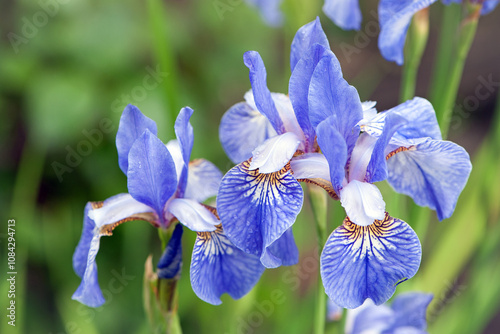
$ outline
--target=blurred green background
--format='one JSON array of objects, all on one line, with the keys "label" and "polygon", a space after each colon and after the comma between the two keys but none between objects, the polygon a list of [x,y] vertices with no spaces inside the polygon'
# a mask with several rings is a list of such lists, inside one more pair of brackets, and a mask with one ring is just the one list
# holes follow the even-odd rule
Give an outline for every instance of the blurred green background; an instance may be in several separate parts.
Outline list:
[{"label": "blurred green background", "polygon": [[[121,113],[127,103],[137,105],[143,113],[157,122],[160,139],[166,142],[174,137],[173,120],[180,108],[187,105],[196,110],[191,122],[196,132],[192,158],[208,158],[224,172],[232,167],[218,140],[218,124],[224,112],[233,104],[239,102],[250,87],[242,56],[246,50],[258,50],[266,63],[270,90],[286,93],[290,71],[288,60],[291,41],[297,28],[319,16],[332,48],[341,62],[346,79],[358,89],[362,100],[376,100],[378,109],[384,110],[397,104],[401,68],[384,60],[377,49],[375,3],[363,2],[364,27],[361,33],[341,31],[321,13],[322,1],[284,0],[285,24],[280,29],[266,26],[255,9],[235,0],[96,1],[43,0],[39,2],[22,0],[0,2],[0,152],[1,272],[0,295],[1,333],[150,333],[142,303],[142,279],[146,257],[152,253],[154,264],[162,253],[157,231],[146,222],[130,222],[116,229],[113,236],[102,238],[98,257],[99,281],[107,300],[105,305],[94,310],[70,299],[81,281],[72,270],[72,255],[80,237],[85,203],[104,199],[118,193],[127,192],[126,178],[119,169],[114,141]],[[431,333],[500,333],[499,190],[500,146],[494,120],[495,103],[500,79],[499,9],[481,19],[476,38],[466,65],[449,138],[465,147],[474,158],[482,159],[478,169],[475,165],[473,174],[453,217],[439,224],[434,221],[427,232],[421,269],[415,278],[400,286],[398,290],[418,289],[435,292],[435,305],[429,315]],[[222,306],[213,306],[200,301],[191,290],[189,279],[190,254],[196,234],[186,229],[184,239],[184,265],[179,290],[179,314],[184,333],[311,333],[318,268],[316,235],[309,205],[306,201],[294,229],[301,256],[299,265],[266,271],[257,286],[249,295],[236,302],[224,295]],[[7,304],[7,219],[16,219],[16,328],[8,327],[5,315]],[[417,95],[427,96],[443,5],[432,6],[430,38],[419,76]],[[406,220],[402,202],[386,200],[394,196],[388,186],[381,185],[389,210]],[[343,210],[332,201],[328,229],[333,230],[344,218]],[[494,82],[486,98],[477,98],[477,88],[484,80]],[[478,104],[470,111],[462,106],[476,96]],[[326,332],[340,333],[339,324],[329,323]]]}]

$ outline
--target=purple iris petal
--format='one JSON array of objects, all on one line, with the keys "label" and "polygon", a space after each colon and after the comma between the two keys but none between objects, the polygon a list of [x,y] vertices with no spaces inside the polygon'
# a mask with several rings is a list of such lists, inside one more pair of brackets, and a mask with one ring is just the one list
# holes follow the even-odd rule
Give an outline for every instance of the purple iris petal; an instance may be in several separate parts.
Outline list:
[{"label": "purple iris petal", "polygon": [[412,146],[413,141],[408,141],[406,145],[410,149],[397,153],[387,160],[389,174],[388,181],[396,191],[412,197],[416,204],[429,207],[437,212],[438,218],[442,220],[451,216],[455,208],[458,197],[465,186],[472,168],[469,155],[460,145],[447,141],[427,139]]},{"label": "purple iris petal", "polygon": [[81,278],[84,274],[87,264],[87,260],[91,242],[94,232],[96,225],[93,220],[88,217],[88,213],[92,208],[91,202],[88,202],[85,207],[84,212],[84,219],[82,232],[80,240],[77,246],[73,255],[73,267],[76,274]]},{"label": "purple iris petal", "polygon": [[309,53],[309,50],[313,45],[318,44],[322,46],[326,49],[331,49],[326,35],[323,30],[318,16],[315,20],[301,27],[297,32],[293,40],[291,45],[290,60],[290,64],[292,72],[294,71],[295,67],[299,60]]},{"label": "purple iris petal", "polygon": [[177,187],[177,178],[174,161],[165,145],[153,134],[147,129],[142,136],[136,141],[130,150],[129,157],[129,166],[127,175],[129,192],[134,199],[149,206],[155,210],[162,222],[164,218],[164,208],[168,200],[174,193]]},{"label": "purple iris petal", "polygon": [[424,331],[427,327],[426,322],[426,317],[427,309],[434,296],[431,294],[415,292],[409,292],[398,295],[391,304],[391,308],[395,314],[395,319],[393,327],[395,329],[399,327],[410,327]]},{"label": "purple iris petal", "polygon": [[378,41],[379,48],[384,58],[390,61],[395,61],[398,65],[402,65],[404,60],[403,51],[407,31],[411,20],[414,14],[420,10],[429,6],[437,0],[380,0],[378,11],[379,15],[379,20],[381,28]]},{"label": "purple iris petal", "polygon": [[316,127],[325,119],[332,115],[336,115],[333,119],[335,128],[342,136],[347,144],[347,151],[349,156],[360,133],[354,129],[356,125],[363,117],[363,108],[357,90],[351,86],[343,79],[341,69],[338,60],[333,54],[329,53],[321,59],[313,73],[309,90],[309,116],[312,126]]},{"label": "purple iris petal", "polygon": [[321,122],[317,128],[317,141],[329,165],[330,175],[331,182],[337,194],[339,194],[345,177],[345,167],[348,158],[347,153],[347,145],[344,138],[336,128],[335,125],[335,115],[334,115]]},{"label": "purple iris petal", "polygon": [[274,257],[270,262],[277,262],[281,261],[283,266],[289,266],[297,264],[299,260],[299,252],[294,239],[292,228],[290,228],[277,240],[269,247],[269,252],[267,252],[268,256]]},{"label": "purple iris petal", "polygon": [[306,141],[306,151],[310,152],[313,150],[315,137],[315,131],[309,120],[309,105],[308,100],[309,88],[312,76],[317,64],[321,58],[331,51],[323,45],[315,44],[307,50],[296,64],[289,81],[289,89],[290,99],[298,122],[304,134]]},{"label": "purple iris petal", "polygon": [[178,197],[183,197],[185,189],[187,184],[188,174],[188,168],[189,162],[194,140],[193,129],[189,121],[193,113],[192,109],[188,107],[183,107],[179,113],[175,122],[175,126],[174,127],[177,139],[178,139],[184,163],[178,182]]},{"label": "purple iris petal", "polygon": [[282,261],[268,254],[268,248],[286,232],[292,225],[301,209],[303,200],[303,193],[300,185],[286,168],[274,173],[266,174],[260,174],[258,170],[254,171],[249,170],[249,162],[247,161],[232,168],[223,178],[217,198],[217,207],[225,233],[234,245],[246,252],[260,257],[266,267],[275,267],[280,266]]},{"label": "purple iris petal", "polygon": [[127,105],[122,114],[116,138],[116,143],[119,159],[119,165],[122,171],[127,175],[128,167],[128,158],[129,152],[136,139],[138,139],[144,132],[147,129],[155,135],[157,134],[157,127],[155,122],[142,114],[138,108],[130,104]]},{"label": "purple iris petal", "polygon": [[171,279],[179,276],[181,271],[182,265],[182,246],[181,239],[182,241],[183,228],[181,224],[177,224],[171,237],[159,261],[157,266],[158,270],[158,277],[164,279]]},{"label": "purple iris petal", "polygon": [[189,163],[188,181],[184,196],[186,198],[195,200],[200,203],[203,202],[209,198],[217,195],[218,189],[223,175],[219,169],[212,163],[204,159],[197,159]]},{"label": "purple iris petal", "polygon": [[258,257],[254,255],[248,254],[235,247],[224,234],[220,226],[215,232],[199,232],[193,249],[190,272],[191,284],[194,291],[198,297],[207,302],[216,305],[221,304],[220,296],[224,293],[228,293],[232,298],[236,299],[240,298],[250,291],[256,283],[265,269],[260,262]]},{"label": "purple iris petal", "polygon": [[282,0],[244,0],[249,4],[258,8],[264,21],[271,26],[281,26],[283,19],[283,14],[281,13],[280,6]]},{"label": "purple iris petal", "polygon": [[263,61],[258,52],[254,51],[249,51],[244,54],[244,63],[250,69],[249,75],[256,107],[262,114],[266,116],[271,123],[278,134],[281,134],[285,131],[283,123],[280,117],[267,85],[266,78],[267,76],[265,67]]},{"label": "purple iris petal", "polygon": [[421,247],[418,237],[408,224],[398,219],[393,218],[387,215],[383,221],[377,221],[371,225],[364,227],[352,223],[346,219],[343,225],[337,228],[329,237],[321,255],[321,274],[327,295],[338,305],[347,308],[355,308],[361,305],[368,297],[378,305],[388,300],[394,292],[397,284],[404,280],[411,278],[417,271],[421,261]]},{"label": "purple iris petal", "polygon": [[362,16],[361,11],[359,7],[359,0],[325,0],[323,8],[323,12],[338,26],[345,30],[359,30],[361,26]]}]

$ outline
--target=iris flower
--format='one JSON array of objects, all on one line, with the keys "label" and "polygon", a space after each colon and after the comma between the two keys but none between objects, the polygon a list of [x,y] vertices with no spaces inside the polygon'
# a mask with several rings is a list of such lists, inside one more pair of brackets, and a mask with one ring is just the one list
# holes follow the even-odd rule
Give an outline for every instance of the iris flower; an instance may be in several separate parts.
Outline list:
[{"label": "iris flower", "polygon": [[471,170],[470,157],[463,148],[451,142],[442,141],[434,111],[429,102],[421,98],[415,98],[387,111],[377,114],[373,103],[361,103],[357,91],[343,79],[339,63],[333,53],[326,53],[318,63],[312,76],[309,91],[309,117],[316,130],[318,144],[328,163],[331,183],[346,211],[347,217],[342,225],[331,234],[324,247],[321,258],[321,273],[326,292],[337,305],[346,308],[356,308],[369,298],[378,305],[388,300],[395,290],[397,284],[412,277],[418,269],[421,257],[421,247],[417,235],[406,222],[390,216],[385,210],[385,203],[379,190],[373,183],[387,179],[396,191],[410,195],[418,205],[427,206],[437,211],[439,220],[449,217],[453,212],[459,195],[465,186]]},{"label": "iris flower", "polygon": [[[220,304],[220,296],[227,291],[233,298],[240,298],[249,291],[258,280],[264,269],[257,257],[245,253],[230,243],[223,232],[215,210],[200,203],[216,194],[222,174],[212,163],[201,159],[189,162],[193,141],[193,130],[189,122],[193,111],[187,107],[181,110],[175,123],[175,131],[177,138],[165,145],[156,137],[157,129],[155,122],[145,116],[134,106],[128,104],[122,115],[116,139],[120,168],[127,176],[128,189],[129,193],[116,195],[102,202],[90,202],[85,206],[82,236],[73,256],[74,270],[83,280],[72,298],[94,308],[105,303],[97,278],[97,266],[95,261],[101,237],[105,235],[111,235],[114,228],[124,222],[132,220],[144,220],[159,228],[167,228],[178,221],[198,234],[193,251],[190,273],[193,290],[202,299],[213,304]],[[159,264],[159,278],[170,278],[179,274],[180,268],[182,226],[178,225]]]},{"label": "iris flower", "polygon": [[268,25],[273,26],[281,26],[283,19],[283,15],[280,9],[280,7],[282,0],[245,0],[248,4],[258,9],[263,19]]},{"label": "iris flower", "polygon": [[289,84],[289,97],[283,94],[271,93],[266,85],[266,71],[260,55],[253,50],[244,54],[245,65],[249,68],[252,90],[245,95],[246,102],[239,103],[231,107],[222,118],[220,129],[220,140],[228,156],[237,165],[228,172],[222,180],[217,198],[217,206],[225,233],[231,242],[245,252],[259,256],[263,265],[269,268],[298,263],[298,254],[291,228],[302,206],[303,198],[303,191],[298,181],[317,182],[328,189],[328,181],[309,178],[306,170],[302,167],[306,161],[314,165],[319,156],[315,132],[309,121],[307,98],[310,80],[316,61],[330,47],[318,19],[299,29],[292,43],[290,63],[293,72]]},{"label": "iris flower", "polygon": [[428,294],[416,292],[409,292],[398,295],[393,301],[390,306],[384,305],[376,306],[371,300],[367,300],[363,305],[356,309],[347,311],[345,334],[426,334],[426,329],[427,325],[426,318],[426,314],[427,308],[433,297],[432,294]]},{"label": "iris flower", "polygon": [[[378,41],[379,48],[385,59],[396,62],[398,65],[402,65],[404,60],[403,51],[407,31],[412,18],[415,13],[423,9],[428,7],[438,0],[380,0],[378,8],[379,22],[381,29]],[[359,30],[361,26],[362,17],[359,5],[359,0],[326,0],[323,9],[326,15],[337,25],[345,30]],[[481,14],[484,15],[492,11],[498,4],[500,0],[484,0]],[[448,4],[452,2],[459,3],[463,0],[443,0],[443,3]]]}]

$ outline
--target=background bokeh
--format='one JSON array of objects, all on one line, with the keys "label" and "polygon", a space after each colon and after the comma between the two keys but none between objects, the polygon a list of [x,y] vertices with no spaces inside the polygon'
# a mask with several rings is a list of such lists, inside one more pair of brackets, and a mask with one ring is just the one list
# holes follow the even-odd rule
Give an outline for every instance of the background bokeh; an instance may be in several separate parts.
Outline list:
[{"label": "background bokeh", "polygon": [[[237,0],[97,1],[43,0],[39,1],[0,1],[0,187],[0,210],[2,217],[0,236],[0,297],[0,333],[150,333],[142,303],[144,263],[150,253],[157,262],[161,252],[157,231],[146,222],[130,222],[115,229],[113,237],[103,237],[98,257],[99,281],[107,299],[106,305],[94,310],[70,299],[80,281],[72,269],[72,255],[80,237],[85,203],[102,199],[127,191],[126,178],[119,169],[114,141],[121,112],[128,102],[138,106],[143,113],[157,122],[159,138],[166,142],[174,137],[173,120],[180,108],[187,105],[196,110],[191,120],[195,133],[192,158],[207,158],[225,172],[232,167],[218,140],[218,124],[223,114],[231,105],[240,101],[250,86],[242,57],[246,50],[258,50],[266,63],[270,91],[286,93],[290,72],[288,60],[291,41],[297,28],[319,16],[348,81],[358,89],[362,100],[375,100],[380,111],[398,104],[401,68],[384,60],[377,49],[376,2],[362,1],[364,20],[362,32],[343,32],[321,13],[321,1],[284,0],[285,24],[280,28],[267,27],[256,10]],[[483,189],[472,189],[481,208],[460,200],[456,214],[465,217],[455,224],[456,217],[431,225],[424,248],[422,269],[413,280],[400,286],[398,290],[417,288],[434,292],[437,305],[430,316],[432,333],[472,333],[452,324],[469,319],[477,319],[473,333],[496,333],[500,332],[499,303],[499,238],[490,239],[498,230],[500,180],[496,177],[500,164],[496,158],[485,172],[470,179],[485,185]],[[301,256],[299,265],[266,271],[255,289],[238,302],[224,296],[222,306],[213,306],[200,301],[191,289],[189,279],[190,254],[196,234],[186,229],[184,239],[184,265],[179,288],[179,316],[184,333],[311,333],[318,267],[315,229],[309,205],[306,201],[294,229]],[[490,136],[500,81],[500,9],[482,18],[465,68],[449,138],[465,147],[474,158],[485,141],[500,137]],[[16,328],[6,325],[7,219],[16,219]],[[440,3],[432,7],[429,41],[419,73],[417,95],[427,97],[443,7]],[[458,249],[431,262],[443,239],[452,232],[458,236],[449,244]],[[341,224],[344,213],[335,202],[330,204],[329,230]],[[487,97],[479,98],[476,90],[485,80],[493,83]],[[390,213],[399,210],[404,200],[388,202]],[[499,145],[490,145],[486,155],[499,156]],[[339,323],[330,323],[326,332],[339,333]],[[385,199],[392,196],[389,187],[382,185]],[[471,100],[479,102],[473,108],[463,109]],[[452,274],[445,274],[448,262],[453,267]]]}]

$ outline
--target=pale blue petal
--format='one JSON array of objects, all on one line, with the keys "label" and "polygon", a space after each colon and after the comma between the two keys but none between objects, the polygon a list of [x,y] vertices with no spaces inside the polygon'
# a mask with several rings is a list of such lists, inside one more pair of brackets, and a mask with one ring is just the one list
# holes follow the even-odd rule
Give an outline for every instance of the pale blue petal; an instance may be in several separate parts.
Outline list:
[{"label": "pale blue petal", "polygon": [[460,146],[452,142],[428,139],[421,143],[411,147],[411,140],[406,144],[410,149],[396,154],[387,160],[389,174],[388,181],[396,191],[411,196],[417,205],[429,207],[437,212],[438,218],[442,220],[451,216],[455,208],[457,200],[467,181],[472,167],[468,153]]},{"label": "pale blue petal", "polygon": [[348,316],[354,316],[352,323],[352,328],[345,334],[365,334],[370,333],[377,334],[375,333],[394,334],[386,331],[390,328],[394,321],[394,311],[385,305],[376,306],[371,299],[367,299],[362,306],[356,309],[348,311]]},{"label": "pale blue petal", "polygon": [[437,0],[381,0],[378,7],[379,21],[381,28],[378,41],[379,48],[384,58],[387,60],[396,62],[398,65],[402,65],[404,60],[403,50],[407,31],[413,15],[420,10],[429,6]]},{"label": "pale blue petal", "polygon": [[326,292],[331,299],[338,305],[345,308],[357,308],[368,298],[372,299],[376,305],[380,305],[389,299],[393,294],[399,282],[413,277],[417,271],[421,261],[421,247],[417,236],[408,224],[398,219],[393,218],[387,215],[386,219],[365,227],[356,225],[347,220],[330,235],[321,255],[321,275]]},{"label": "pale blue petal", "polygon": [[259,169],[259,173],[271,173],[276,172],[283,168],[291,159],[296,152],[297,149],[300,144],[299,138],[292,132],[288,132],[274,137],[267,140],[253,151],[253,156],[250,165],[250,170]]},{"label": "pale blue petal", "polygon": [[347,215],[352,222],[358,225],[367,226],[373,223],[375,219],[380,220],[385,217],[385,203],[379,190],[375,185],[369,183],[352,180],[340,191],[340,201],[345,210]]},{"label": "pale blue petal", "polygon": [[341,319],[342,317],[343,312],[343,308],[342,308],[334,303],[331,299],[327,299],[327,320],[330,321],[337,321]]},{"label": "pale blue petal", "polygon": [[361,26],[362,16],[361,11],[359,7],[359,0],[325,0],[323,8],[323,12],[338,26],[345,30],[359,30]]},{"label": "pale blue petal", "polygon": [[500,0],[485,0],[481,11],[481,15],[485,15],[489,13],[495,9],[498,4],[499,4]]},{"label": "pale blue petal", "polygon": [[162,221],[163,221],[165,204],[174,193],[177,187],[177,178],[174,161],[165,145],[154,135],[147,129],[142,136],[136,141],[130,150],[129,157],[129,166],[127,176],[129,192],[134,199],[153,208]]},{"label": "pale blue petal", "polygon": [[188,172],[188,168],[189,162],[194,140],[193,129],[189,121],[193,113],[192,109],[188,107],[183,107],[180,111],[176,119],[174,128],[179,145],[181,150],[184,163],[179,179],[178,178],[177,195],[179,197],[183,197],[185,189],[187,184]]},{"label": "pale blue petal", "polygon": [[302,57],[303,58],[307,54],[308,54],[311,47],[316,44],[323,46],[326,49],[330,49],[330,46],[327,37],[322,28],[321,23],[318,16],[314,21],[310,22],[298,29],[297,33],[295,35],[291,45],[290,58],[290,64],[292,72],[294,71],[296,65]]},{"label": "pale blue petal", "polygon": [[199,232],[196,240],[192,255],[190,274],[191,283],[193,290],[199,298],[211,304],[217,305],[221,303],[220,296],[224,293],[228,293],[232,298],[236,299],[240,298],[250,291],[257,282],[265,269],[261,264],[258,256],[248,254],[235,247],[224,234],[220,227],[215,232]]},{"label": "pale blue petal", "polygon": [[116,137],[116,143],[119,160],[119,165],[122,171],[127,175],[128,167],[128,158],[129,152],[136,139],[138,139],[144,132],[147,129],[155,135],[157,134],[157,127],[155,122],[142,114],[136,106],[129,104],[124,110],[121,117]]},{"label": "pale blue petal", "polygon": [[225,233],[234,245],[246,252],[260,257],[266,267],[278,267],[281,261],[275,261],[271,263],[266,262],[268,249],[287,230],[291,227],[301,209],[303,201],[303,192],[301,187],[286,167],[276,173],[264,174],[249,170],[249,162],[247,161],[232,168],[223,178],[217,198],[217,207]]},{"label": "pale blue petal", "polygon": [[282,0],[244,0],[248,3],[253,6],[258,8],[262,17],[266,24],[276,27],[281,25],[283,20],[283,15],[280,9],[280,5]]},{"label": "pale blue petal", "polygon": [[200,232],[215,231],[215,226],[220,223],[213,213],[206,208],[204,206],[193,200],[182,198],[174,198],[168,205],[167,209],[172,214],[184,225],[193,231]]},{"label": "pale blue petal", "polygon": [[343,78],[339,63],[333,54],[328,54],[321,59],[313,73],[309,90],[309,117],[312,124],[315,128],[325,119],[333,115],[331,123],[342,136],[347,144],[347,151],[349,156],[359,135],[359,130],[355,129],[356,125],[363,117],[363,108],[356,89],[348,84]]},{"label": "pale blue petal", "polygon": [[395,298],[391,305],[392,310],[394,310],[394,321],[393,328],[404,327],[410,327],[421,330],[425,330],[427,326],[426,317],[427,309],[433,298],[432,294],[416,292],[407,292],[399,295]]},{"label": "pale blue petal", "polygon": [[294,158],[290,161],[290,165],[294,176],[297,179],[308,179],[321,178],[327,181],[330,181],[330,172],[328,162],[324,155],[320,153],[307,153]]},{"label": "pale blue petal", "polygon": [[330,179],[336,193],[339,194],[345,177],[345,166],[347,162],[347,146],[344,138],[335,127],[335,123],[334,116],[331,116],[321,123],[317,128],[317,141],[329,165],[330,175]]},{"label": "pale blue petal", "polygon": [[297,120],[304,134],[306,143],[306,152],[312,152],[314,149],[315,131],[309,120],[309,110],[308,97],[310,84],[312,76],[317,64],[323,56],[328,53],[332,53],[328,48],[323,45],[318,44],[314,44],[302,57],[295,65],[289,81],[289,94]]},{"label": "pale blue petal", "polygon": [[230,159],[235,163],[240,163],[250,158],[253,150],[267,139],[276,135],[276,132],[267,118],[258,111],[252,108],[251,105],[245,102],[241,102],[231,107],[223,116],[219,128],[219,138],[224,150]]},{"label": "pale blue petal", "polygon": [[164,279],[172,279],[179,276],[181,272],[182,266],[182,239],[183,229],[181,224],[177,224],[167,245],[159,261],[157,266],[158,270],[157,273],[159,278]]},{"label": "pale blue petal", "polygon": [[192,199],[198,202],[203,202],[209,198],[217,195],[218,190],[223,174],[213,163],[204,159],[197,159],[189,162],[189,172],[188,181],[184,197],[190,199]]},{"label": "pale blue petal", "polygon": [[281,134],[285,131],[283,123],[280,117],[267,85],[266,79],[267,77],[266,70],[263,61],[258,52],[254,51],[249,51],[244,54],[244,63],[249,69],[249,75],[256,107],[262,114],[266,116],[278,134]]}]

